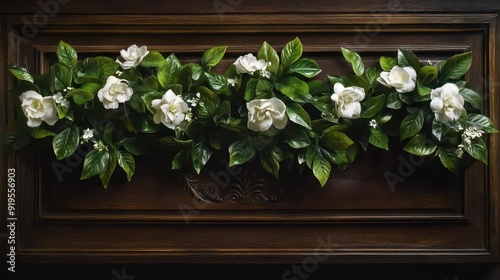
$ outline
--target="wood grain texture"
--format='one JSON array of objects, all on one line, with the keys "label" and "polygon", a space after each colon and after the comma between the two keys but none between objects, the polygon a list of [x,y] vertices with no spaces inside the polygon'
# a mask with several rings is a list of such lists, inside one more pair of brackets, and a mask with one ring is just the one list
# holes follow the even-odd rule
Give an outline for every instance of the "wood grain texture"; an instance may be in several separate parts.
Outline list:
[{"label": "wood grain texture", "polygon": [[[55,158],[42,144],[2,160],[2,164],[15,165],[18,172],[19,221],[18,258],[21,263],[83,263],[94,262],[119,263],[298,263],[316,254],[329,263],[500,263],[500,222],[499,135],[486,138],[490,152],[489,165],[475,164],[464,174],[455,177],[438,165],[420,165],[401,183],[391,189],[384,176],[385,172],[398,173],[402,161],[414,161],[394,141],[390,152],[371,150],[364,154],[345,172],[336,171],[323,189],[313,182],[305,185],[299,194],[291,200],[277,205],[246,203],[207,204],[194,199],[177,179],[179,174],[170,171],[167,156],[161,154],[138,160],[138,169],[129,185],[123,175],[114,177],[108,189],[104,190],[97,180],[79,181],[81,155],[61,162],[72,169],[59,180],[52,167]],[[298,35],[304,46],[304,55],[317,60],[323,70],[322,76],[345,74],[350,68],[342,59],[339,47],[346,46],[361,53],[367,64],[373,63],[382,55],[394,55],[398,47],[412,48],[422,60],[439,61],[459,52],[472,51],[474,64],[466,78],[485,99],[485,113],[500,125],[499,75],[500,71],[498,21],[500,5],[497,1],[405,1],[398,10],[388,10],[386,1],[358,1],[351,5],[345,1],[288,1],[287,5],[269,4],[262,1],[243,1],[232,10],[219,15],[210,1],[196,1],[196,8],[184,1],[160,1],[149,7],[143,2],[122,1],[119,6],[112,2],[97,5],[97,1],[78,2],[74,0],[60,6],[59,12],[43,24],[26,24],[38,10],[36,1],[1,1],[2,35],[0,51],[6,58],[0,65],[2,131],[15,120],[7,92],[16,83],[7,72],[7,66],[15,63],[37,72],[44,72],[55,59],[55,50],[60,39],[74,46],[81,58],[98,54],[113,55],[134,42],[167,54],[174,52],[184,63],[198,59],[203,51],[214,45],[229,45],[221,70],[243,52],[256,52],[264,40],[278,49]],[[2,198],[4,202],[6,187],[2,180]]]}]

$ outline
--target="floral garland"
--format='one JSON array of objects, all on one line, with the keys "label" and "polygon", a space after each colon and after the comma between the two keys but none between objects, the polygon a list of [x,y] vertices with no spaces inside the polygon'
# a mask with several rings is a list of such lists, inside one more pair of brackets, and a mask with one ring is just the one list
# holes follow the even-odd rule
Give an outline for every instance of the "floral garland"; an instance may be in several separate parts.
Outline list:
[{"label": "floral garland", "polygon": [[406,152],[432,160],[437,159],[451,172],[457,173],[466,168],[476,159],[487,164],[488,153],[483,134],[498,132],[491,120],[482,114],[483,100],[462,78],[471,65],[471,52],[454,55],[446,61],[421,63],[411,50],[398,49],[396,58],[382,56],[378,62],[366,69],[361,57],[355,52],[341,47],[344,58],[352,65],[353,75],[328,77],[326,81],[316,78],[321,71],[316,61],[302,57],[303,48],[299,38],[286,43],[280,55],[265,41],[256,55],[250,53],[240,57],[221,74],[211,71],[224,57],[227,46],[212,47],[204,53],[199,63],[182,64],[173,53],[165,58],[161,53],[132,45],[115,59],[103,56],[89,57],[79,61],[73,47],[61,41],[57,49],[58,62],[44,75],[31,75],[25,68],[14,66],[9,69],[19,81],[13,93],[24,118],[6,137],[9,148],[13,150],[21,149],[33,139],[52,137],[52,145],[57,161],[71,156],[81,144],[94,147],[84,158],[81,180],[98,175],[105,188],[118,165],[130,181],[135,171],[135,157],[148,153],[148,147],[165,147],[172,155],[172,169],[193,168],[199,173],[215,152],[227,157],[229,166],[241,165],[253,160],[259,161],[266,171],[278,178],[280,169],[291,161],[303,169],[310,169],[322,187],[329,178],[332,165],[344,170],[354,161],[358,152],[372,146],[388,151],[390,137],[403,142]]}]

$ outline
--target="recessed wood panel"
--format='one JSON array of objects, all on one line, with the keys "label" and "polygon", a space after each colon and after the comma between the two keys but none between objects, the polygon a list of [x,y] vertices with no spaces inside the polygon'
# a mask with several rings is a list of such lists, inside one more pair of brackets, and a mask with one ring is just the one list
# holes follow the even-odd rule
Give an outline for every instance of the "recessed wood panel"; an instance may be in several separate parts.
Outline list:
[{"label": "recessed wood panel", "polygon": [[[83,151],[58,163],[70,168],[63,174],[55,170],[49,142],[18,153],[12,158],[18,171],[19,221],[19,259],[28,262],[170,262],[222,263],[227,262],[266,262],[279,263],[301,261],[318,250],[327,257],[325,262],[457,262],[498,261],[498,216],[499,208],[498,159],[498,136],[490,136],[487,140],[491,153],[489,166],[476,163],[462,175],[452,175],[438,164],[424,163],[402,151],[397,139],[391,139],[391,152],[369,149],[367,153],[360,153],[356,161],[344,172],[335,170],[327,184],[322,188],[312,180],[305,180],[296,193],[281,204],[246,202],[205,203],[194,198],[179,179],[179,172],[171,171],[168,155],[159,154],[138,159],[137,171],[129,184],[123,174],[117,173],[106,190],[96,179],[79,181]],[[494,14],[436,15],[400,14],[390,17],[379,17],[375,26],[370,16],[325,14],[321,17],[304,18],[296,13],[272,17],[260,15],[229,15],[221,22],[216,15],[197,15],[193,21],[181,16],[129,16],[125,22],[121,16],[77,17],[55,17],[33,38],[22,38],[23,22],[20,17],[8,17],[4,23],[8,34],[8,61],[42,73],[55,60],[55,48],[61,39],[73,45],[81,57],[98,54],[112,55],[132,44],[145,45],[166,54],[174,52],[183,63],[199,59],[204,50],[216,45],[229,45],[228,52],[219,70],[235,60],[238,55],[257,51],[264,40],[279,50],[288,41],[298,36],[304,45],[304,56],[317,60],[323,71],[320,76],[349,74],[350,67],[342,59],[339,47],[348,47],[361,53],[367,65],[373,63],[382,55],[395,56],[398,47],[413,49],[421,59],[435,62],[465,51],[472,51],[474,61],[467,78],[477,92],[485,98],[485,111],[498,124],[499,97],[494,74],[497,68],[497,18]],[[395,184],[388,182],[386,173],[399,174],[404,180]],[[11,123],[14,118],[11,109],[3,103]],[[9,77],[7,87],[12,88],[15,80]]]}]

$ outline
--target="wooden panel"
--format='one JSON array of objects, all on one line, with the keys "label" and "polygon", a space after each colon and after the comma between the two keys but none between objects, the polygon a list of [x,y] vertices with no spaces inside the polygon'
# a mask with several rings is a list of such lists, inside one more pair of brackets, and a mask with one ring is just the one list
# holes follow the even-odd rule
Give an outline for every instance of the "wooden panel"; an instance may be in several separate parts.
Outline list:
[{"label": "wooden panel", "polygon": [[[344,173],[335,171],[325,187],[308,182],[291,199],[279,204],[255,203],[233,203],[209,204],[195,200],[178,180],[178,174],[170,171],[167,158],[160,154],[139,160],[137,173],[129,185],[123,177],[115,177],[106,190],[96,180],[80,181],[81,156],[76,155],[69,161],[58,162],[72,170],[60,176],[54,170],[54,156],[43,146],[17,153],[12,159],[17,169],[19,208],[18,257],[21,262],[131,262],[246,263],[263,262],[276,263],[301,262],[306,256],[319,255],[328,263],[401,262],[499,262],[500,185],[497,172],[499,168],[498,135],[487,138],[491,153],[489,166],[476,163],[464,174],[454,177],[438,165],[421,165],[418,160],[403,152],[396,138],[390,152],[370,151],[362,156]],[[499,124],[498,71],[498,22],[496,14],[400,14],[377,18],[376,26],[371,18],[356,14],[333,14],[326,11],[322,16],[306,17],[296,14],[263,15],[259,14],[227,14],[222,22],[217,15],[175,16],[115,16],[59,16],[53,18],[30,39],[23,30],[26,26],[22,16],[9,16],[3,19],[8,38],[6,51],[8,64],[16,63],[42,73],[55,58],[54,52],[60,39],[70,43],[83,56],[101,54],[112,55],[131,44],[147,45],[166,54],[175,52],[183,62],[199,58],[203,50],[215,45],[229,45],[228,53],[222,65],[230,63],[241,53],[257,51],[263,40],[280,49],[288,41],[299,35],[304,47],[305,56],[315,59],[326,74],[345,74],[350,68],[341,60],[340,46],[348,47],[361,53],[368,65],[383,55],[394,55],[398,47],[410,47],[422,59],[436,61],[464,51],[472,50],[474,62],[467,78],[477,92],[485,98],[485,112]],[[392,186],[384,176],[388,171],[404,177],[404,181]],[[14,117],[5,93],[1,103],[10,123]],[[12,88],[15,80],[8,75],[6,86]],[[408,172],[400,166],[410,163]]]}]

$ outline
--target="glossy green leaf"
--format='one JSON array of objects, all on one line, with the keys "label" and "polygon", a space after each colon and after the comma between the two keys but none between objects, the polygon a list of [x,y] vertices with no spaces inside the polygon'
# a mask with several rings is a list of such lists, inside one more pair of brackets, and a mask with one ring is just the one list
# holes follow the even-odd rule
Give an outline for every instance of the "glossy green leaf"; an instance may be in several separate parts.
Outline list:
[{"label": "glossy green leaf", "polygon": [[141,66],[146,67],[157,67],[162,65],[166,63],[166,61],[162,54],[161,54],[157,51],[149,51],[149,52],[143,59],[140,64]]},{"label": "glossy green leaf", "polygon": [[465,145],[465,151],[466,151],[474,158],[478,160],[483,162],[484,164],[488,164],[488,152],[487,147],[485,143],[482,139],[478,138],[476,138],[471,140],[471,144],[469,145]]},{"label": "glossy green leaf", "polygon": [[59,43],[56,51],[59,62],[63,65],[71,69],[73,69],[77,64],[77,54],[73,47],[63,41],[60,41]]},{"label": "glossy green leaf", "polygon": [[474,109],[482,111],[484,108],[483,100],[481,96],[477,93],[471,89],[464,87],[459,87],[459,94],[463,97],[465,101],[469,103]]},{"label": "glossy green leaf", "polygon": [[370,130],[370,134],[368,139],[369,143],[381,149],[388,150],[388,145],[389,141],[388,136],[383,133],[380,128],[371,128]]},{"label": "glossy green leaf", "polygon": [[374,96],[367,99],[362,102],[362,107],[361,118],[371,118],[378,114],[384,106],[385,104],[386,96],[383,94],[375,96]]},{"label": "glossy green leaf", "polygon": [[341,51],[345,59],[350,63],[351,63],[353,71],[357,76],[361,76],[364,72],[364,64],[360,56],[360,55],[355,52],[348,49],[341,47]]},{"label": "glossy green leaf", "polygon": [[11,66],[9,69],[12,74],[18,79],[23,81],[27,81],[33,83],[34,83],[34,78],[31,76],[26,68],[17,66]]},{"label": "glossy green leaf", "polygon": [[479,114],[470,113],[468,114],[467,115],[467,120],[468,126],[478,127],[482,130],[488,133],[494,133],[498,132],[498,131],[495,126],[495,125],[491,119],[483,115]]},{"label": "glossy green leaf", "polygon": [[431,155],[437,149],[437,145],[431,140],[426,138],[424,133],[420,133],[416,135],[405,145],[404,150],[409,153],[412,154],[419,156],[424,156]]},{"label": "glossy green leaf", "polygon": [[261,165],[267,172],[277,178],[279,178],[279,174],[280,164],[279,164],[282,158],[282,153],[279,147],[275,146],[271,146],[259,152],[258,154]]},{"label": "glossy green leaf", "polygon": [[168,88],[168,86],[175,82],[178,71],[181,67],[181,63],[180,62],[175,55],[176,54],[171,54],[166,58],[165,63],[160,65],[157,72],[158,80],[160,84],[164,89]]},{"label": "glossy green leaf", "polygon": [[424,123],[424,117],[422,112],[420,111],[416,111],[406,116],[402,121],[400,127],[400,132],[401,140],[411,137],[415,135],[421,130]]},{"label": "glossy green leaf", "polygon": [[447,60],[442,67],[440,73],[439,81],[443,83],[449,80],[459,80],[469,69],[471,65],[472,61],[472,52],[465,52],[467,53],[458,54],[453,56]]},{"label": "glossy green leaf", "polygon": [[255,149],[250,142],[246,141],[240,141],[238,140],[234,142],[229,146],[229,155],[230,157],[229,166],[240,165],[245,163],[252,159],[255,155],[256,152]]},{"label": "glossy green leaf", "polygon": [[202,57],[202,66],[205,71],[207,71],[212,67],[216,66],[222,59],[224,55],[227,48],[227,46],[217,46],[209,49],[205,52],[204,53]]},{"label": "glossy green leaf", "polygon": [[270,62],[271,63],[267,68],[271,73],[276,74],[277,74],[279,67],[280,64],[279,57],[275,50],[266,42],[264,42],[261,47],[257,55],[257,59],[262,59],[269,63]]},{"label": "glossy green leaf", "polygon": [[382,57],[380,58],[379,62],[382,69],[383,70],[388,72],[392,70],[393,67],[397,65],[397,60],[391,57],[380,56]]},{"label": "glossy green leaf", "polygon": [[99,177],[105,189],[109,184],[109,182],[116,167],[117,162],[117,158],[116,149],[111,147],[108,147],[109,159],[107,164],[103,172],[99,173]]},{"label": "glossy green leaf", "polygon": [[321,139],[321,143],[325,146],[334,151],[338,151],[347,149],[349,147],[353,144],[354,144],[353,140],[351,139],[345,134],[339,131],[331,130],[327,131],[329,132],[324,133],[324,134]]},{"label": "glossy green leaf", "polygon": [[460,163],[460,159],[458,157],[455,152],[456,148],[448,147],[440,147],[437,149],[437,153],[443,166],[453,173],[457,174],[459,170]]},{"label": "glossy green leaf", "polygon": [[193,166],[195,170],[198,174],[200,173],[202,168],[203,168],[210,158],[213,152],[209,145],[206,141],[204,137],[202,136],[194,143],[191,154],[192,154],[192,160]]},{"label": "glossy green leaf", "polygon": [[117,160],[119,165],[125,172],[127,176],[127,180],[130,182],[132,177],[135,172],[135,160],[132,154],[126,151],[122,151],[118,150],[117,153]]},{"label": "glossy green leaf", "polygon": [[284,67],[288,67],[298,60],[302,55],[303,50],[301,41],[300,41],[298,37],[295,38],[295,39],[291,41],[286,44],[281,52],[281,62]]},{"label": "glossy green leaf", "polygon": [[398,49],[398,65],[401,67],[406,67],[408,66],[412,67],[417,72],[420,68],[420,63],[418,59],[415,54],[411,51],[406,49]]},{"label": "glossy green leaf", "polygon": [[306,103],[311,97],[309,94],[309,90],[308,86],[306,82],[301,80],[296,77],[290,76],[280,81],[275,83],[276,88],[282,93],[287,96],[292,100],[299,103]]},{"label": "glossy green leaf", "polygon": [[107,149],[97,150],[99,149],[94,149],[85,156],[82,173],[80,178],[81,180],[90,178],[101,173],[105,171],[109,162],[110,155]]},{"label": "glossy green leaf", "polygon": [[54,152],[56,156],[57,160],[63,159],[70,156],[75,152],[78,147],[80,139],[78,127],[74,124],[71,124],[70,126],[63,130],[53,138],[52,144]]},{"label": "glossy green leaf", "polygon": [[289,119],[289,120],[302,126],[308,129],[312,129],[311,121],[308,112],[299,104],[295,103],[291,103],[286,106],[286,112]]},{"label": "glossy green leaf", "polygon": [[312,168],[314,176],[318,179],[319,182],[322,187],[325,185],[329,178],[331,170],[331,166],[329,161],[323,157],[319,155],[317,156],[316,156],[313,162]]}]

